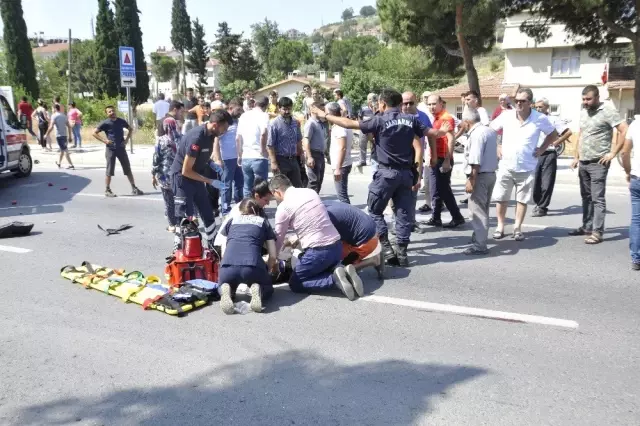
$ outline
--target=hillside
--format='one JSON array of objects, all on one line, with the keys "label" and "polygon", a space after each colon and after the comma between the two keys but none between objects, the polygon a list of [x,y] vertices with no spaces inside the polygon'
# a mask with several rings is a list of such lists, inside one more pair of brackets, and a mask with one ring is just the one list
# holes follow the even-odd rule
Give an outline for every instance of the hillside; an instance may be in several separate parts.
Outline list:
[{"label": "hillside", "polygon": [[358,16],[346,21],[342,21],[325,25],[314,30],[313,33],[315,35],[328,36],[334,33],[338,36],[344,37],[345,35],[358,36],[370,35],[371,36],[382,36],[382,30],[379,17],[377,16],[365,17]]}]

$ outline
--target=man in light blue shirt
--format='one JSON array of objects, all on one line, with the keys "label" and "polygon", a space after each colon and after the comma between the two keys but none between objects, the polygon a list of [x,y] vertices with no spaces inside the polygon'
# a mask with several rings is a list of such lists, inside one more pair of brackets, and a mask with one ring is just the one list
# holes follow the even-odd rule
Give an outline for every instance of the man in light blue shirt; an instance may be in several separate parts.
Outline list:
[{"label": "man in light blue shirt", "polygon": [[236,140],[238,121],[243,112],[242,108],[235,107],[230,113],[233,120],[233,124],[229,126],[228,130],[220,137],[215,139],[214,146],[214,156],[216,163],[223,168],[222,176],[223,186],[221,190],[221,212],[223,216],[229,213],[231,209],[232,189],[233,191],[233,202],[238,203],[243,199],[243,188],[244,180],[241,163],[238,159],[238,153],[236,144]]}]

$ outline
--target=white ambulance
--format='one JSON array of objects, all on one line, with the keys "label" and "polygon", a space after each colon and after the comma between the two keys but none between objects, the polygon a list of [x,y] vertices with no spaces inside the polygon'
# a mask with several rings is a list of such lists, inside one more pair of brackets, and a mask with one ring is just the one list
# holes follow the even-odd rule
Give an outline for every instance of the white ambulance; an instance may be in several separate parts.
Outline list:
[{"label": "white ambulance", "polygon": [[4,94],[0,92],[0,173],[5,172],[10,172],[19,177],[25,177],[30,175],[33,167],[33,163],[25,131],[22,125],[14,112],[10,102]]}]

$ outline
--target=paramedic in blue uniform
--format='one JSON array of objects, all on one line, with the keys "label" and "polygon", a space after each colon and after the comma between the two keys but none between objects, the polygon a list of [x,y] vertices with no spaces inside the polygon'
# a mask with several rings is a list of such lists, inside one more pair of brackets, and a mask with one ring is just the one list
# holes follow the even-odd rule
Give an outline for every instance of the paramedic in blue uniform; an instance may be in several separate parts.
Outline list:
[{"label": "paramedic in blue uniform", "polygon": [[[223,242],[221,266],[219,271],[220,293],[221,297],[220,304],[224,313],[231,314],[235,312],[233,298],[239,284],[245,284],[250,287],[251,301],[251,309],[259,314],[262,310],[262,301],[270,298],[273,293],[272,279],[269,271],[275,271],[277,258],[276,253],[276,236],[267,218],[262,216],[263,210],[257,201],[251,198],[244,198],[239,205],[239,214],[226,222],[220,232],[227,240]],[[262,249],[266,246],[269,256],[266,264],[263,258]]]},{"label": "paramedic in blue uniform", "polygon": [[[344,117],[329,116],[318,110],[318,117],[325,118],[329,123],[352,129],[358,129],[365,134],[374,133],[375,149],[378,162],[378,169],[374,174],[367,201],[369,211],[376,223],[377,232],[384,250],[385,258],[390,265],[401,266],[408,266],[407,249],[413,225],[412,213],[415,206],[412,191],[419,188],[424,151],[422,140],[425,136],[429,137],[430,146],[432,154],[436,148],[431,139],[444,135],[444,131],[425,127],[414,114],[401,114],[402,95],[393,89],[384,89],[379,98],[379,110],[381,114],[365,122],[354,121]],[[388,230],[383,213],[390,200],[393,200],[397,213],[396,225],[397,247],[395,251],[388,238]]]},{"label": "paramedic in blue uniform", "polygon": [[[188,131],[182,138],[179,144],[171,170],[171,180],[174,197],[176,216],[178,223],[183,219],[195,215],[195,206],[205,228],[206,237],[210,247],[213,243],[216,227],[214,213],[207,194],[206,184],[220,186],[220,182],[204,176],[205,172],[214,164],[211,159],[214,139],[225,133],[232,121],[230,114],[223,110],[216,110],[211,113],[209,121]],[[176,248],[178,248],[180,239],[180,228],[176,227]]]}]

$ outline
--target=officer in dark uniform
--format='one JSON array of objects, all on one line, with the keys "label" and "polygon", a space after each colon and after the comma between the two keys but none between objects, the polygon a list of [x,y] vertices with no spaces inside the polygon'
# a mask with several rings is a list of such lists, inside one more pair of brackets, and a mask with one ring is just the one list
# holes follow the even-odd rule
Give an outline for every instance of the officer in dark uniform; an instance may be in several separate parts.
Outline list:
[{"label": "officer in dark uniform", "polygon": [[[196,207],[205,228],[206,237],[211,247],[213,243],[216,227],[214,214],[205,185],[220,186],[220,182],[204,176],[211,167],[217,167],[211,160],[214,138],[220,136],[225,133],[232,122],[232,118],[228,112],[223,110],[216,110],[211,113],[209,121],[188,131],[182,138],[178,145],[176,155],[171,168],[171,181],[173,190],[176,213],[176,218],[180,221],[185,218],[195,215]],[[176,249],[179,245],[180,237],[179,226],[176,231]]]},{"label": "officer in dark uniform", "polygon": [[[414,114],[402,114],[399,108],[402,102],[402,95],[394,90],[385,88],[380,95],[378,104],[380,113],[368,121],[358,122],[343,117],[325,116],[328,122],[347,128],[360,129],[364,134],[374,133],[375,150],[379,169],[374,173],[368,196],[368,209],[376,224],[377,232],[384,250],[385,258],[390,265],[401,266],[408,266],[407,248],[413,225],[412,213],[415,201],[411,191],[419,188],[421,180],[421,167],[424,155],[424,150],[420,137],[429,136],[432,153],[435,148],[431,138],[442,137],[448,129],[444,127],[440,130],[425,127]],[[397,247],[395,251],[388,238],[388,229],[383,215],[384,209],[392,198],[397,211],[396,227]],[[324,118],[325,114],[317,109],[318,116]]]}]

